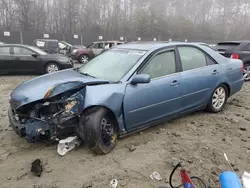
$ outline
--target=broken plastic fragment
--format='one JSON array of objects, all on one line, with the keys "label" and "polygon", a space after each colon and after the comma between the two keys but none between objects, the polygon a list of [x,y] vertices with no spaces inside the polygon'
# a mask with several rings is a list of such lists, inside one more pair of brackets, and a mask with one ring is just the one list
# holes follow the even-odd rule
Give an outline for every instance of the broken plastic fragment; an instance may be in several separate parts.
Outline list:
[{"label": "broken plastic fragment", "polygon": [[150,178],[153,180],[161,181],[162,179],[161,175],[157,172],[156,171],[154,172],[150,175]]},{"label": "broken plastic fragment", "polygon": [[245,171],[242,177],[243,187],[246,188],[250,188],[250,173],[246,172]]},{"label": "broken plastic fragment", "polygon": [[67,154],[68,152],[72,150],[76,147],[80,146],[81,142],[81,140],[76,136],[74,137],[69,137],[63,140],[60,140],[58,146],[57,151],[59,155],[63,156]]},{"label": "broken plastic fragment", "polygon": [[114,180],[111,180],[110,185],[111,188],[117,188],[118,184],[118,181],[116,179],[112,179]]}]

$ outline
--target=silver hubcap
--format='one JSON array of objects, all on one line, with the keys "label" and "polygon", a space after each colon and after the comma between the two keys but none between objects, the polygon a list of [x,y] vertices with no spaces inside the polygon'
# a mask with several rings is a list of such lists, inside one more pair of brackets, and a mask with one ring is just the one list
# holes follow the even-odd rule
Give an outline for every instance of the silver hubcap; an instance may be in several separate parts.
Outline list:
[{"label": "silver hubcap", "polygon": [[245,66],[244,71],[244,72],[243,76],[246,81],[250,80],[250,66]]},{"label": "silver hubcap", "polygon": [[52,64],[48,66],[47,69],[48,73],[50,73],[55,72],[59,70],[58,66],[54,64]]},{"label": "silver hubcap", "polygon": [[217,88],[213,95],[212,102],[212,104],[215,109],[219,109],[224,105],[226,98],[226,93],[224,88],[222,87],[218,87],[220,88]]},{"label": "silver hubcap", "polygon": [[86,63],[88,63],[89,59],[87,56],[82,56],[81,58],[81,62],[85,64]]}]

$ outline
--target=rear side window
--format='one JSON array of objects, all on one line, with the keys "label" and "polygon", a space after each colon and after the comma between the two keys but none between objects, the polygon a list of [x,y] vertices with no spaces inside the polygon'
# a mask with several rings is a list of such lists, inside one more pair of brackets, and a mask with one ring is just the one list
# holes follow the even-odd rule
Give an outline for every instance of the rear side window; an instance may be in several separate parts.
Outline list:
[{"label": "rear side window", "polygon": [[14,47],[13,50],[15,55],[32,55],[33,53],[33,52],[25,48],[21,47]]},{"label": "rear side window", "polygon": [[243,49],[243,51],[250,51],[250,44],[247,44]]},{"label": "rear side window", "polygon": [[178,47],[179,52],[181,59],[183,70],[184,71],[190,70],[206,66],[207,65],[206,56],[203,52],[196,48],[192,47]]},{"label": "rear side window", "polygon": [[0,47],[0,55],[10,55],[10,47]]}]

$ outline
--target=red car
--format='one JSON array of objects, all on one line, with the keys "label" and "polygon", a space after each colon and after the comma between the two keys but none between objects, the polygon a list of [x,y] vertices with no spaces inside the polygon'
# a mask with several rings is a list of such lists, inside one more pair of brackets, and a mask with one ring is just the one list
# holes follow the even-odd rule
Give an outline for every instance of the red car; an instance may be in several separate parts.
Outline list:
[{"label": "red car", "polygon": [[83,48],[76,48],[72,50],[71,56],[72,60],[76,60],[81,63],[84,64],[88,63],[89,61],[95,57],[95,56],[92,50],[91,49]]}]

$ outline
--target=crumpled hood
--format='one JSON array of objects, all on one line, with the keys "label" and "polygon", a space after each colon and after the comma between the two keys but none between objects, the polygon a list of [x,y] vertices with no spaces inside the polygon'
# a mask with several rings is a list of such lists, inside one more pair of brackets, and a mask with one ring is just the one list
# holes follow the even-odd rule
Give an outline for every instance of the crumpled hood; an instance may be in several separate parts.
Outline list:
[{"label": "crumpled hood", "polygon": [[37,101],[43,99],[47,92],[52,88],[59,85],[63,86],[58,89],[58,87],[56,93],[53,93],[53,97],[54,96],[77,87],[94,84],[105,84],[110,83],[106,80],[104,80],[82,75],[72,69],[67,69],[69,70],[60,71],[55,73],[49,74],[44,75],[33,79],[29,81],[25,82],[21,84],[12,92],[10,96],[10,100],[12,104],[15,104],[15,107],[18,108],[29,103]]}]

